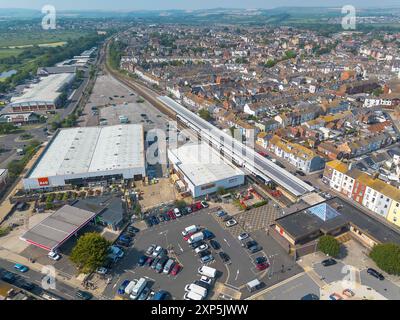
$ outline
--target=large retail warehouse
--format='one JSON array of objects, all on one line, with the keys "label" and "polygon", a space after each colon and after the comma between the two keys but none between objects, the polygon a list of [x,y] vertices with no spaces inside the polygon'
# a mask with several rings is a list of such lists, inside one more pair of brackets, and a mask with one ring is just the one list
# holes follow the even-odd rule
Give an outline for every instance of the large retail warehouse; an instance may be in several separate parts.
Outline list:
[{"label": "large retail warehouse", "polygon": [[27,174],[23,181],[25,190],[42,189],[72,185],[85,185],[92,182],[106,182],[114,179],[140,179],[145,176],[146,170],[144,148],[144,133],[142,125],[130,124],[104,127],[93,127],[62,129],[55,135],[32,168]]}]

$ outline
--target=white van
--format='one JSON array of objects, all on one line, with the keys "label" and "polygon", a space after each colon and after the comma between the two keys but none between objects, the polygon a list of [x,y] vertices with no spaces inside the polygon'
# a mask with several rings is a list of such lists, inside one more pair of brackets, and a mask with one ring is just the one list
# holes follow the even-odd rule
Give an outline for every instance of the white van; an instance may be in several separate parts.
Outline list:
[{"label": "white van", "polygon": [[191,233],[195,233],[196,232],[200,229],[199,227],[195,225],[191,225],[191,226],[185,228],[183,232],[182,230],[182,235],[185,236]]},{"label": "white van", "polygon": [[132,290],[135,286],[137,282],[136,278],[135,280],[128,282],[130,283],[126,286],[125,290],[125,294],[129,295],[130,294]]},{"label": "white van", "polygon": [[136,300],[146,286],[147,284],[147,280],[144,278],[140,278],[139,280],[131,291],[130,298],[130,299],[135,300]]},{"label": "white van", "polygon": [[201,275],[206,276],[213,279],[216,277],[217,270],[213,268],[207,266],[203,266],[198,269],[198,273]]},{"label": "white van", "polygon": [[204,240],[204,234],[203,232],[199,232],[194,234],[188,239],[188,243],[191,244],[199,241]]},{"label": "white van", "polygon": [[203,297],[200,295],[192,291],[188,292],[186,292],[183,298],[185,300],[203,300]]},{"label": "white van", "polygon": [[193,292],[203,297],[204,298],[206,297],[208,293],[207,289],[198,285],[194,284],[189,284],[191,285],[186,285],[185,290],[187,292]]}]

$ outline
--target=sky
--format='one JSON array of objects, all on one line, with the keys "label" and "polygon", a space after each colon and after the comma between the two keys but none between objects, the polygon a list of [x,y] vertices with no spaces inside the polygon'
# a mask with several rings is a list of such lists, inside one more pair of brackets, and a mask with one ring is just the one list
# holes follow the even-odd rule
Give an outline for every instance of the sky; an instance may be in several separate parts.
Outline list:
[{"label": "sky", "polygon": [[59,10],[107,10],[118,11],[141,10],[155,10],[178,9],[190,10],[191,9],[222,8],[265,8],[265,9],[284,6],[341,6],[350,4],[356,7],[400,7],[400,0],[300,0],[202,0],[110,0],[44,0],[0,0],[0,8],[25,8],[41,10],[44,5],[49,4],[54,6]]}]

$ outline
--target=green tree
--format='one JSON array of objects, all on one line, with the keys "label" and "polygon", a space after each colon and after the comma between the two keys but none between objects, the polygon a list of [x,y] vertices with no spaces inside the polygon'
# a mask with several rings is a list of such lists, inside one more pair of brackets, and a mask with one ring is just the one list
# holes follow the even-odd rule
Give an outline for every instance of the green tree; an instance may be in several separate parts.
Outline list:
[{"label": "green tree", "polygon": [[335,257],[339,255],[340,251],[340,244],[333,236],[327,235],[323,235],[325,236],[320,237],[318,244],[318,249],[322,252],[332,257]]},{"label": "green tree", "polygon": [[87,233],[80,237],[77,242],[76,246],[72,250],[70,258],[72,262],[76,264],[80,272],[87,273],[93,272],[98,268],[102,266],[106,258],[111,244],[107,240],[97,233],[93,232],[91,233]]},{"label": "green tree", "polygon": [[175,207],[176,207],[180,209],[181,209],[185,208],[187,204],[186,203],[186,202],[182,200],[178,200],[176,201],[175,202]]},{"label": "green tree", "polygon": [[204,119],[204,120],[209,121],[212,119],[210,112],[206,109],[200,109],[199,112],[199,116]]},{"label": "green tree", "polygon": [[370,253],[370,257],[377,265],[380,268],[389,274],[400,275],[400,247],[398,244],[390,243],[386,243],[382,244],[379,244],[373,247]]}]

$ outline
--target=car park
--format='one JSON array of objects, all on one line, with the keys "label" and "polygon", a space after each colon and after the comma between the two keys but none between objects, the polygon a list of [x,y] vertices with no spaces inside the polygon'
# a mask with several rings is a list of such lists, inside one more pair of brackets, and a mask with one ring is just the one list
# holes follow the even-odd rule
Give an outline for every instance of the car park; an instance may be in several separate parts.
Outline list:
[{"label": "car park", "polygon": [[28,270],[29,272],[29,268],[26,266],[22,264],[15,264],[14,266],[14,270],[15,269],[20,272],[23,273],[27,272]]},{"label": "car park", "polygon": [[331,258],[324,260],[320,263],[325,267],[332,266],[337,264],[336,260],[335,260]]},{"label": "car park", "polygon": [[382,281],[386,278],[383,275],[376,270],[372,268],[368,268],[367,271],[367,273],[376,278],[380,280],[381,281]]},{"label": "car park", "polygon": [[221,246],[218,241],[214,240],[210,240],[210,242],[209,242],[211,247],[215,250],[219,250],[221,247]]},{"label": "car park", "polygon": [[227,221],[225,225],[227,226],[225,227],[231,227],[237,225],[237,221],[234,219],[230,219],[232,220]]},{"label": "car park", "polygon": [[238,236],[238,240],[241,241],[245,240],[245,239],[249,238],[249,234],[247,233],[242,233]]}]

